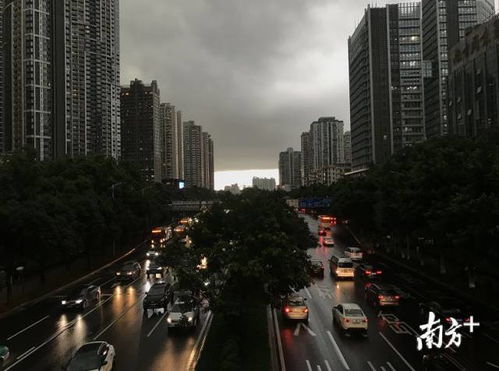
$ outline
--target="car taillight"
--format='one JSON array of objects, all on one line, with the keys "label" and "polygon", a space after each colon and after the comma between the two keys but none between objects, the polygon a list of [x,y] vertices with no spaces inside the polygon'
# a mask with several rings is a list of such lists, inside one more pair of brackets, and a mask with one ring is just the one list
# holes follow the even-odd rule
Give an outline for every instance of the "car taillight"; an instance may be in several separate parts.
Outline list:
[{"label": "car taillight", "polygon": [[308,308],[306,308],[302,311],[305,313],[308,313]]},{"label": "car taillight", "polygon": [[468,317],[466,318],[465,318],[464,322],[470,322],[470,318]]},{"label": "car taillight", "polygon": [[366,319],[365,317],[362,321],[363,323],[367,323],[368,321],[367,317]]},{"label": "car taillight", "polygon": [[397,294],[394,298],[397,300],[401,299],[400,298],[399,294],[398,296]]},{"label": "car taillight", "polygon": [[445,320],[447,323],[451,322],[451,318],[450,317],[446,317]]},{"label": "car taillight", "polygon": [[351,321],[347,318],[345,318],[345,322],[348,323]]},{"label": "car taillight", "polygon": [[289,307],[285,307],[285,309],[284,309],[286,313],[289,313],[290,309]]},{"label": "car taillight", "polygon": [[378,299],[380,300],[384,300],[384,296],[382,295],[378,295]]},{"label": "car taillight", "polygon": [[368,276],[369,275],[372,273],[370,270],[366,270],[365,272]]},{"label": "car taillight", "polygon": [[377,270],[379,271],[375,271],[377,272],[375,273],[379,275],[383,273],[382,272],[381,270]]}]

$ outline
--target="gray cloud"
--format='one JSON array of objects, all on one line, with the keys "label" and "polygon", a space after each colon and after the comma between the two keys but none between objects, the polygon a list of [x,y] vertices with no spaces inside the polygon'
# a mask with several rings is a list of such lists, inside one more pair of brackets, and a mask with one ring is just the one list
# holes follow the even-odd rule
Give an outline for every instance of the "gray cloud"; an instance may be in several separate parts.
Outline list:
[{"label": "gray cloud", "polygon": [[122,84],[137,77],[145,81],[158,80],[163,101],[173,103],[184,112],[184,119],[193,119],[211,133],[215,142],[216,170],[267,168],[277,168],[277,153],[289,146],[299,147],[299,136],[315,118],[326,115],[334,115],[349,124],[347,38],[363,15],[363,11],[368,1],[359,0],[121,0],[121,30]]}]

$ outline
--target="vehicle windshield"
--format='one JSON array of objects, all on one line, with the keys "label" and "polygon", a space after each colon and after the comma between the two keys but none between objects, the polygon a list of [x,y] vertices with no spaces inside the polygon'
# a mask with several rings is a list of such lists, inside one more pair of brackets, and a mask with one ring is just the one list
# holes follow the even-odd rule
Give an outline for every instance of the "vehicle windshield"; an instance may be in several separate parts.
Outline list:
[{"label": "vehicle windshield", "polygon": [[180,313],[182,313],[191,312],[193,308],[192,307],[192,306],[186,303],[178,303],[173,305],[171,312]]},{"label": "vehicle windshield", "polygon": [[77,353],[70,363],[68,367],[68,371],[85,371],[98,369],[102,366],[102,362],[100,357],[96,353],[92,352],[87,352],[83,353]]},{"label": "vehicle windshield", "polygon": [[361,309],[345,309],[345,315],[351,317],[364,317],[364,314]]},{"label": "vehicle windshield", "polygon": [[81,287],[79,287],[77,288],[72,290],[69,294],[69,296],[73,297],[80,296],[82,295],[85,288]]},{"label": "vehicle windshield", "polygon": [[163,295],[165,288],[160,286],[154,286],[149,290],[148,295],[156,296]]},{"label": "vehicle windshield", "polygon": [[395,291],[391,290],[380,290],[379,294],[385,296],[395,296],[398,294]]},{"label": "vehicle windshield", "polygon": [[123,271],[132,271],[134,270],[134,266],[131,264],[127,265],[124,265],[122,268]]},{"label": "vehicle windshield", "polygon": [[293,298],[289,300],[288,303],[289,306],[304,306],[305,304],[303,299],[299,298]]},{"label": "vehicle windshield", "polygon": [[339,262],[338,265],[339,268],[353,268],[353,263],[351,262]]}]

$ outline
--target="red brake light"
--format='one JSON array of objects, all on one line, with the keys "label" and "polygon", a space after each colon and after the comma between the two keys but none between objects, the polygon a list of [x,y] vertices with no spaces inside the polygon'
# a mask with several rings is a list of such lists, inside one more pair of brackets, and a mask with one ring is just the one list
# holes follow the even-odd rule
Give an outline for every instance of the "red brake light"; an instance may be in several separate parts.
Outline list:
[{"label": "red brake light", "polygon": [[377,273],[375,274],[379,274],[378,275],[383,273],[381,272],[383,271],[379,270],[375,272]]},{"label": "red brake light", "polygon": [[289,307],[285,307],[285,309],[284,309],[286,313],[289,313],[290,310]]},{"label": "red brake light", "polygon": [[351,321],[347,318],[345,318],[345,322],[348,323]]},{"label": "red brake light", "polygon": [[450,321],[451,323],[451,318],[450,317],[446,317],[445,320],[445,321],[449,323]]},{"label": "red brake light", "polygon": [[366,270],[365,273],[368,275],[372,273],[370,270]]},{"label": "red brake light", "polygon": [[463,321],[468,322],[470,321],[470,320],[469,316],[468,318],[467,318]]},{"label": "red brake light", "polygon": [[308,313],[308,308],[306,308],[302,311],[305,313]]},{"label": "red brake light", "polygon": [[384,298],[384,296],[382,295],[378,295],[378,299],[381,300],[385,299]]},{"label": "red brake light", "polygon": [[366,319],[365,317],[363,320],[364,323],[367,323],[368,321],[367,317]]}]

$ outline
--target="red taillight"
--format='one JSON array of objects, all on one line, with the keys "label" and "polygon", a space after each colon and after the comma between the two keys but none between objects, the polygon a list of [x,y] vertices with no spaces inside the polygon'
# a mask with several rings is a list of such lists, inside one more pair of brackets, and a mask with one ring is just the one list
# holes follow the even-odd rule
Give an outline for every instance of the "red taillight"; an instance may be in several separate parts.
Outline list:
[{"label": "red taillight", "polygon": [[375,271],[377,272],[375,273],[379,275],[383,273],[382,272],[381,270],[377,270],[379,271]]},{"label": "red taillight", "polygon": [[372,273],[370,270],[366,270],[365,272],[368,276],[369,275]]},{"label": "red taillight", "polygon": [[284,309],[286,313],[289,313],[290,309],[289,307],[285,307]]},{"label": "red taillight", "polygon": [[363,320],[363,323],[367,323],[368,321],[367,317],[366,319],[365,317]]},{"label": "red taillight", "polygon": [[384,300],[384,296],[383,295],[379,295],[378,298],[380,300]]},{"label": "red taillight", "polygon": [[398,296],[397,294],[395,297],[396,300],[399,300],[400,298],[399,294]]},{"label": "red taillight", "polygon": [[464,320],[466,322],[470,322],[470,318],[469,317]]},{"label": "red taillight", "polygon": [[306,308],[302,311],[305,313],[308,313],[308,308]]},{"label": "red taillight", "polygon": [[348,323],[351,321],[347,318],[345,318],[345,322]]},{"label": "red taillight", "polygon": [[445,320],[447,323],[451,322],[451,318],[450,317],[446,317]]}]

